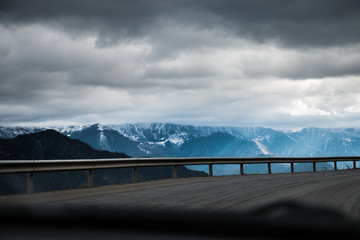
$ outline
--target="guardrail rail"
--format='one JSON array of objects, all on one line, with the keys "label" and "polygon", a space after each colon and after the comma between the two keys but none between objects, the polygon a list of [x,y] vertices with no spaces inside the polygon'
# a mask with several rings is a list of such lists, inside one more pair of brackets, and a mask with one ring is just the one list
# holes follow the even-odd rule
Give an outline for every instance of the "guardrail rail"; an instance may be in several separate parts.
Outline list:
[{"label": "guardrail rail", "polygon": [[125,168],[132,168],[132,182],[135,183],[138,181],[137,176],[137,171],[138,167],[172,166],[173,178],[177,178],[177,166],[192,165],[209,165],[209,176],[213,176],[213,165],[218,164],[239,164],[240,171],[240,175],[244,175],[244,164],[254,164],[263,163],[267,164],[267,173],[272,175],[272,164],[277,163],[286,163],[290,164],[290,172],[294,174],[294,164],[299,163],[312,163],[312,171],[317,172],[317,163],[329,162],[333,162],[334,166],[334,170],[338,170],[338,162],[352,162],[353,168],[357,168],[357,163],[360,163],[360,157],[338,157],[294,158],[282,158],[278,157],[262,158],[245,158],[197,157],[191,158],[129,158],[107,159],[87,159],[65,160],[0,160],[0,173],[27,173],[27,193],[34,193],[34,173],[39,172],[64,171],[71,170],[87,170],[87,182],[88,187],[93,187],[93,170],[100,169]]}]

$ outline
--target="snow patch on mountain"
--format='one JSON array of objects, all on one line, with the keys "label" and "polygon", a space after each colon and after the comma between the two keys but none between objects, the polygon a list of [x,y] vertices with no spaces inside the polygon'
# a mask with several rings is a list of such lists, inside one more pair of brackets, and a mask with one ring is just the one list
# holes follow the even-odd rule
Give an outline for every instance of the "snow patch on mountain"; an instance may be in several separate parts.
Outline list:
[{"label": "snow patch on mountain", "polygon": [[169,136],[168,141],[169,141],[174,144],[179,146],[182,145],[187,138],[187,134],[183,132],[179,134],[173,134]]},{"label": "snow patch on mountain", "polygon": [[151,154],[151,152],[145,149],[144,150],[144,145],[145,144],[141,143],[137,146],[140,151],[146,153],[147,154]]},{"label": "snow patch on mountain", "polygon": [[53,129],[69,137],[72,135],[70,134],[77,131],[81,131],[86,128],[90,126],[91,125],[81,125],[77,126],[59,126],[51,127],[47,127],[47,129]]},{"label": "snow patch on mountain", "polygon": [[269,151],[267,147],[263,144],[257,140],[254,140],[254,141],[262,152],[263,154],[268,155],[275,155],[270,151]]},{"label": "snow patch on mountain", "polygon": [[112,148],[109,146],[107,137],[105,135],[103,131],[100,132],[99,140],[99,144],[101,148],[105,150],[112,151]]}]

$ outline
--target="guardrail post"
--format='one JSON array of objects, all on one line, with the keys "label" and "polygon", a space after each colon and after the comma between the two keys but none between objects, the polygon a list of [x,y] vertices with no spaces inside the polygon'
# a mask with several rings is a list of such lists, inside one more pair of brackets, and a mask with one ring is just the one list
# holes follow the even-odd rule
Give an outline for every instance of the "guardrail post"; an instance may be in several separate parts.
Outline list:
[{"label": "guardrail post", "polygon": [[269,162],[267,163],[268,167],[268,174],[271,174],[272,173],[271,168],[271,163]]},{"label": "guardrail post", "polygon": [[240,175],[244,175],[244,166],[243,165],[245,164],[241,163],[240,164]]},{"label": "guardrail post", "polygon": [[34,192],[34,183],[33,172],[29,172],[31,173],[27,173],[27,194],[35,193]]},{"label": "guardrail post", "polygon": [[93,187],[93,171],[94,170],[90,169],[88,171],[88,186],[89,188]]},{"label": "guardrail post", "polygon": [[132,180],[133,183],[136,183],[137,181],[137,167],[133,167],[132,176],[133,179]]},{"label": "guardrail post", "polygon": [[177,177],[177,170],[176,165],[173,165],[173,178],[176,179]]},{"label": "guardrail post", "polygon": [[291,164],[291,173],[294,173],[294,162],[289,163]]},{"label": "guardrail post", "polygon": [[334,169],[336,172],[337,168],[337,161],[334,161]]},{"label": "guardrail post", "polygon": [[316,172],[316,162],[313,162],[313,172]]},{"label": "guardrail post", "polygon": [[353,169],[356,169],[356,160],[353,160]]},{"label": "guardrail post", "polygon": [[213,164],[209,164],[209,176],[213,176]]}]

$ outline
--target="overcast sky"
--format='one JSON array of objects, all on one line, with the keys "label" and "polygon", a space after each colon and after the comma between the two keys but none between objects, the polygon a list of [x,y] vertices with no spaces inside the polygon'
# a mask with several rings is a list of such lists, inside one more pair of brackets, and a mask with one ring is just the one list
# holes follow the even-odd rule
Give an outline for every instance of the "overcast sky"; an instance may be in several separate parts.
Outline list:
[{"label": "overcast sky", "polygon": [[360,127],[360,1],[304,0],[259,0],[230,1],[222,0],[185,1],[127,0],[64,0],[60,1],[38,0],[26,1],[2,0],[0,4],[0,126],[27,125],[57,125],[103,123],[169,122],[198,125],[257,126],[271,127],[277,129],[297,129],[310,126],[319,127]]}]

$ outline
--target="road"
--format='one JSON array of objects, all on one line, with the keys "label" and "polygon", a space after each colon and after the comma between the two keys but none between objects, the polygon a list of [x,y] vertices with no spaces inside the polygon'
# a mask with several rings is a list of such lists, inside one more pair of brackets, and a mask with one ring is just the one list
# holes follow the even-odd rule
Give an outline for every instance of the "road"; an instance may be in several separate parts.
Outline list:
[{"label": "road", "polygon": [[212,210],[216,211],[249,209],[279,200],[295,200],[311,204],[331,207],[342,211],[350,216],[360,219],[360,170],[330,171],[326,172],[259,175],[208,177],[181,179],[172,179],[98,187],[96,188],[71,190],[23,195],[0,196],[0,205],[11,205],[24,204],[32,206],[49,206],[53,207],[65,205],[73,207],[82,206],[90,206],[100,208],[118,207],[131,209],[135,208],[166,209]]}]

